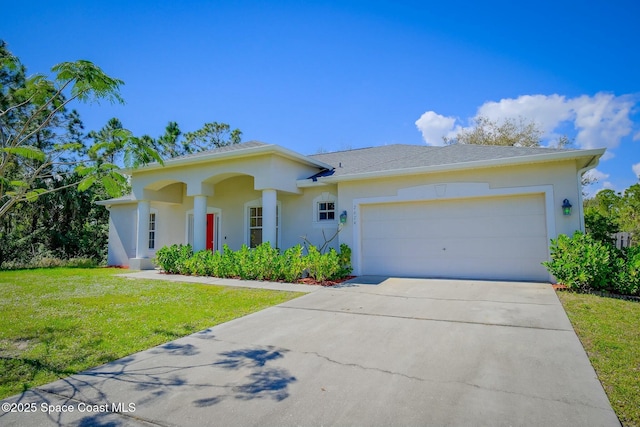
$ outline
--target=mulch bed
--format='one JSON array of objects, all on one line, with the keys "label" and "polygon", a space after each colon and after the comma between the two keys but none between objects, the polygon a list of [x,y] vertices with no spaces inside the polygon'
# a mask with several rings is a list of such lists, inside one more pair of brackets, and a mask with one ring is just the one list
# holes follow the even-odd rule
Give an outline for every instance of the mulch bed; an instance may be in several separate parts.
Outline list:
[{"label": "mulch bed", "polygon": [[[318,281],[314,279],[310,278],[299,279],[296,283],[300,284],[313,285],[328,287],[335,286],[358,276],[347,276],[340,279],[334,280]],[[160,274],[173,275],[164,271],[160,270]],[[228,277],[234,279],[243,280],[239,277]],[[280,281],[282,283],[286,283],[288,282]]]},{"label": "mulch bed", "polygon": [[640,303],[640,297],[636,296],[618,294],[605,291],[598,291],[572,290],[567,286],[563,284],[553,284],[553,289],[557,291],[577,292],[578,293],[590,294],[608,298],[612,298],[636,302]]},{"label": "mulch bed", "polygon": [[332,281],[319,281],[309,278],[300,279],[295,283],[311,285],[316,285],[326,287],[334,286],[357,277],[355,276],[348,276],[343,278]]}]

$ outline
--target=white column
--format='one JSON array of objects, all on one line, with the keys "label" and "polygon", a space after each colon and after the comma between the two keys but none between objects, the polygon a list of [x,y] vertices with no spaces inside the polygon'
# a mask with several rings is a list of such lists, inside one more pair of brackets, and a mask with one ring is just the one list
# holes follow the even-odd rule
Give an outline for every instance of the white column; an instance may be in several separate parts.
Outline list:
[{"label": "white column", "polygon": [[136,254],[136,258],[148,258],[149,232],[150,201],[142,200],[138,202],[137,211],[137,235]]},{"label": "white column", "polygon": [[206,225],[207,203],[207,196],[201,195],[196,195],[194,198],[194,206],[193,213],[194,217],[193,238],[193,248],[194,252],[206,249]]},{"label": "white column", "polygon": [[276,226],[277,202],[277,193],[275,189],[264,189],[262,192],[262,242],[270,242],[271,247],[276,247],[276,233],[277,235]]}]

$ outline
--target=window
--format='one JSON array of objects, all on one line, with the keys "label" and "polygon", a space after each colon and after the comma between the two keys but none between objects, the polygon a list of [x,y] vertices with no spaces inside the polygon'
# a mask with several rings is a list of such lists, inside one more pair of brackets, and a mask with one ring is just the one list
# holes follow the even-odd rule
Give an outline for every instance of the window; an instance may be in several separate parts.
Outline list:
[{"label": "window", "polygon": [[[248,245],[253,248],[263,243],[262,236],[262,224],[263,214],[261,206],[249,206],[247,211],[248,217]],[[276,207],[276,238],[275,247],[278,247],[279,241],[279,219],[280,203]]]},{"label": "window", "polygon": [[151,249],[155,249],[156,224],[156,213],[150,213],[149,218],[149,229],[148,248]]},{"label": "window", "polygon": [[313,199],[311,222],[313,228],[332,229],[338,226],[338,201],[337,196],[329,192],[323,192]]},{"label": "window", "polygon": [[249,246],[254,247],[259,246],[262,242],[262,207],[249,207]]},{"label": "window", "polygon": [[331,221],[335,220],[335,202],[318,202],[318,221]]}]

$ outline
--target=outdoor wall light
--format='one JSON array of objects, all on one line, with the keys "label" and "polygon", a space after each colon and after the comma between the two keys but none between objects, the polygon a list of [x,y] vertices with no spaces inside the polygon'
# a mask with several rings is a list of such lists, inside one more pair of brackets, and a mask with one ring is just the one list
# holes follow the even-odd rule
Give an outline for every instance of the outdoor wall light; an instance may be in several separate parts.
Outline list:
[{"label": "outdoor wall light", "polygon": [[562,206],[562,210],[564,215],[571,215],[571,212],[572,206],[570,203],[568,199],[564,199],[563,202]]},{"label": "outdoor wall light", "polygon": [[340,217],[340,222],[341,224],[345,224],[347,221],[347,212],[346,210],[341,213],[339,219]]}]

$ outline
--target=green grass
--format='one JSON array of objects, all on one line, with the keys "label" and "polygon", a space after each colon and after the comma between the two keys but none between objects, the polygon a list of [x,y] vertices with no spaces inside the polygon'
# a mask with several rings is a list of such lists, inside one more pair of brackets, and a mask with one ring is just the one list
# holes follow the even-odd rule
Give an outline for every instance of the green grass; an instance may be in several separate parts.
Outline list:
[{"label": "green grass", "polygon": [[571,292],[559,292],[558,295],[583,345],[617,415],[624,426],[640,426],[640,303]]},{"label": "green grass", "polygon": [[172,340],[297,297],[299,293],[146,280],[129,279],[113,276],[123,271],[108,269],[73,269],[60,268],[0,272],[0,399],[34,387]]}]

